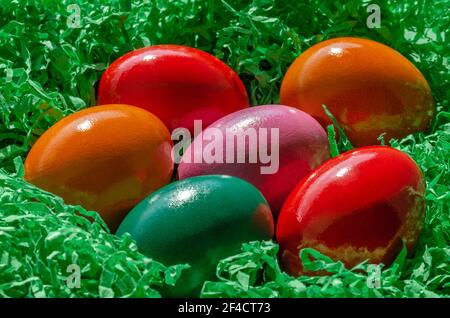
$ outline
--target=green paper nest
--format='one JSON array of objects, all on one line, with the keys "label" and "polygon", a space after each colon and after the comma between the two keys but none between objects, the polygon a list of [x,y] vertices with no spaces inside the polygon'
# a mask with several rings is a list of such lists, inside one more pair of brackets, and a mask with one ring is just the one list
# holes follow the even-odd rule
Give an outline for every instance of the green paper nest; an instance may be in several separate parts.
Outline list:
[{"label": "green paper nest", "polygon": [[[305,267],[311,270],[326,270],[334,274],[327,276],[303,276],[295,279],[282,272],[276,261],[278,246],[271,242],[253,242],[243,245],[241,253],[219,262],[216,281],[205,283],[201,297],[448,297],[450,293],[450,118],[449,106],[450,86],[449,36],[450,24],[448,0],[398,1],[377,0],[381,10],[381,28],[370,29],[366,27],[367,6],[372,1],[340,0],[321,1],[257,0],[248,1],[228,0],[189,0],[105,1],[0,0],[0,297],[157,297],[160,286],[174,284],[187,265],[165,266],[140,254],[129,236],[119,238],[107,232],[97,214],[76,206],[65,205],[62,200],[23,181],[23,160],[34,141],[47,129],[63,116],[95,104],[96,86],[105,68],[119,56],[134,49],[154,44],[171,43],[193,46],[216,55],[239,73],[247,88],[252,104],[276,103],[283,74],[296,56],[310,46],[325,39],[347,35],[365,37],[384,43],[398,50],[418,67],[430,83],[436,103],[437,115],[430,132],[415,134],[389,144],[410,154],[420,166],[427,180],[427,212],[425,226],[419,242],[411,256],[403,250],[393,265],[380,271],[375,265],[362,264],[351,270],[310,249],[302,250],[301,255]],[[69,264],[78,264],[82,274],[81,288],[68,288]],[[81,28],[69,28],[68,23],[77,23],[71,4],[79,4]],[[335,144],[332,135],[330,139],[335,153],[349,147],[344,139]],[[91,224],[81,215],[88,215],[97,220]]]}]

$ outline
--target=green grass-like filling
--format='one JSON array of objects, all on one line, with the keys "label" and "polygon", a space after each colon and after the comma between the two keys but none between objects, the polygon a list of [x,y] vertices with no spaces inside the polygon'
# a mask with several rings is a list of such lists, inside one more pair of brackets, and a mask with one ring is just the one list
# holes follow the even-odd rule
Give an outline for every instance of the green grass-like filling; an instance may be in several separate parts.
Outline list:
[{"label": "green grass-like filling", "polygon": [[[239,73],[247,88],[252,104],[276,103],[282,78],[290,63],[304,50],[319,41],[339,36],[367,37],[395,48],[415,64],[430,82],[437,108],[437,117],[429,133],[419,133],[398,141],[390,141],[391,145],[406,152],[414,158],[423,171],[427,181],[427,212],[425,224],[419,243],[410,257],[404,249],[394,264],[382,271],[371,265],[362,264],[350,270],[311,249],[303,250],[301,254],[304,266],[312,270],[325,269],[333,274],[329,276],[305,276],[295,279],[280,271],[276,259],[278,246],[271,242],[254,242],[243,245],[241,254],[222,260],[217,269],[217,281],[205,283],[201,296],[256,297],[431,297],[450,296],[450,113],[449,104],[450,84],[449,75],[450,67],[448,43],[450,24],[448,9],[450,1],[423,0],[377,1],[381,9],[381,28],[369,29],[366,25],[368,1],[346,0],[331,1],[247,0],[196,0],[108,1],[65,1],[39,0],[20,1],[0,0],[0,297],[143,297],[160,296],[154,287],[173,283],[182,272],[183,266],[166,267],[141,255],[130,237],[118,238],[106,232],[95,212],[87,212],[83,208],[65,205],[62,200],[23,181],[22,161],[33,143],[42,133],[63,116],[95,104],[95,87],[103,72],[112,61],[128,51],[153,44],[172,43],[193,46],[216,55]],[[67,288],[67,266],[72,263],[80,264],[83,279],[80,288]],[[344,140],[335,143],[331,135],[333,156],[350,145]],[[68,27],[68,22],[76,23],[76,8],[70,4],[79,4],[81,29]],[[91,224],[79,214],[87,214],[99,220]]]}]

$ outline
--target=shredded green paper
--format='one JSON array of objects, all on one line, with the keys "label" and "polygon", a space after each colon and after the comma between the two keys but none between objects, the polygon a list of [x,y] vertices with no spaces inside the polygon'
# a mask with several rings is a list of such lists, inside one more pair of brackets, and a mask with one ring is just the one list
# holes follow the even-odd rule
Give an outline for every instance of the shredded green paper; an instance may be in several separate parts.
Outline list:
[{"label": "shredded green paper", "polygon": [[[98,215],[81,207],[65,205],[62,200],[23,181],[23,160],[31,146],[42,133],[63,116],[96,103],[96,87],[103,72],[114,59],[134,49],[154,44],[169,43],[193,46],[212,53],[235,69],[243,80],[253,105],[278,102],[278,92],[285,71],[296,56],[316,42],[339,36],[367,37],[393,47],[414,63],[429,81],[436,104],[437,116],[430,131],[409,136],[402,140],[380,141],[407,152],[421,167],[427,182],[427,211],[425,224],[419,243],[410,256],[403,250],[393,265],[387,267],[362,264],[353,269],[348,269],[313,250],[300,251],[304,266],[312,271],[325,269],[332,275],[291,277],[281,271],[277,262],[278,244],[271,242],[252,242],[244,244],[241,253],[221,261],[217,269],[217,279],[203,284],[202,297],[450,297],[450,121],[449,0],[428,0],[376,1],[381,13],[380,28],[368,28],[369,1],[347,0],[315,0],[301,1],[279,0],[149,0],[145,1],[105,0],[86,1],[82,0],[0,0],[0,297],[157,297],[161,286],[174,284],[187,265],[165,266],[140,254],[130,236],[117,237],[107,232]],[[343,135],[336,143],[333,129],[328,129],[333,157],[351,146]],[[77,269],[82,274],[79,286],[70,278]],[[96,221],[91,223],[82,215],[87,215]]]},{"label": "shredded green paper", "polygon": [[[185,266],[177,266],[167,267],[140,254],[135,244],[128,235],[119,238],[104,231],[105,225],[96,212],[89,212],[79,206],[70,206],[63,203],[62,199],[28,184],[20,179],[22,170],[21,161],[16,160],[19,175],[10,175],[0,170],[0,208],[1,212],[0,225],[0,296],[7,297],[158,297],[159,293],[154,288],[164,285],[173,285]],[[70,278],[74,272],[73,265],[78,266],[81,278],[78,285]],[[85,216],[97,219],[91,223]]]}]

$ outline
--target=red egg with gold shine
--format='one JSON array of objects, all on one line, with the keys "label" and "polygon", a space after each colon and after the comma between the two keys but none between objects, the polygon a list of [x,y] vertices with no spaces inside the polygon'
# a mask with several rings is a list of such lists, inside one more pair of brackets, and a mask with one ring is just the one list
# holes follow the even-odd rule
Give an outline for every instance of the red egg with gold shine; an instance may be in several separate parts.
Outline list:
[{"label": "red egg with gold shine", "polygon": [[409,251],[413,248],[417,241],[423,224],[425,209],[425,184],[423,176],[417,164],[406,154],[396,149],[384,146],[369,146],[347,152],[326,162],[302,180],[290,194],[281,211],[276,228],[276,237],[280,245],[280,258],[283,268],[292,275],[299,275],[303,271],[299,258],[299,251],[303,248],[313,248],[334,259],[338,260],[351,267],[367,260],[371,263],[379,263],[390,264],[398,254],[404,242]]}]

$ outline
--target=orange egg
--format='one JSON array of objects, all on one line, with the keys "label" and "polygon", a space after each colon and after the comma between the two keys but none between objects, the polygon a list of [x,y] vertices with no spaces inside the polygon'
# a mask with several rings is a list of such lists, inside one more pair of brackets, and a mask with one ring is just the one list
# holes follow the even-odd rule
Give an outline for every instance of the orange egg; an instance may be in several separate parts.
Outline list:
[{"label": "orange egg", "polygon": [[135,106],[113,104],[93,107],[72,114],[59,121],[42,135],[31,149],[25,162],[25,179],[31,183],[62,197],[68,204],[79,204],[88,209],[98,211],[111,230],[115,230],[130,209],[146,196],[169,182],[173,171],[173,161],[171,156],[172,142],[167,128],[158,118],[149,112]]},{"label": "orange egg", "polygon": [[345,37],[325,41],[311,47],[301,54],[289,68],[283,80],[280,95],[281,103],[295,107],[308,113],[318,120],[325,127],[332,123],[321,107],[324,103],[337,119],[354,146],[378,144],[377,137],[384,132],[386,141],[392,138],[401,138],[411,133],[426,130],[434,115],[434,104],[430,88],[426,80],[419,70],[401,54],[389,47],[371,40]]}]

